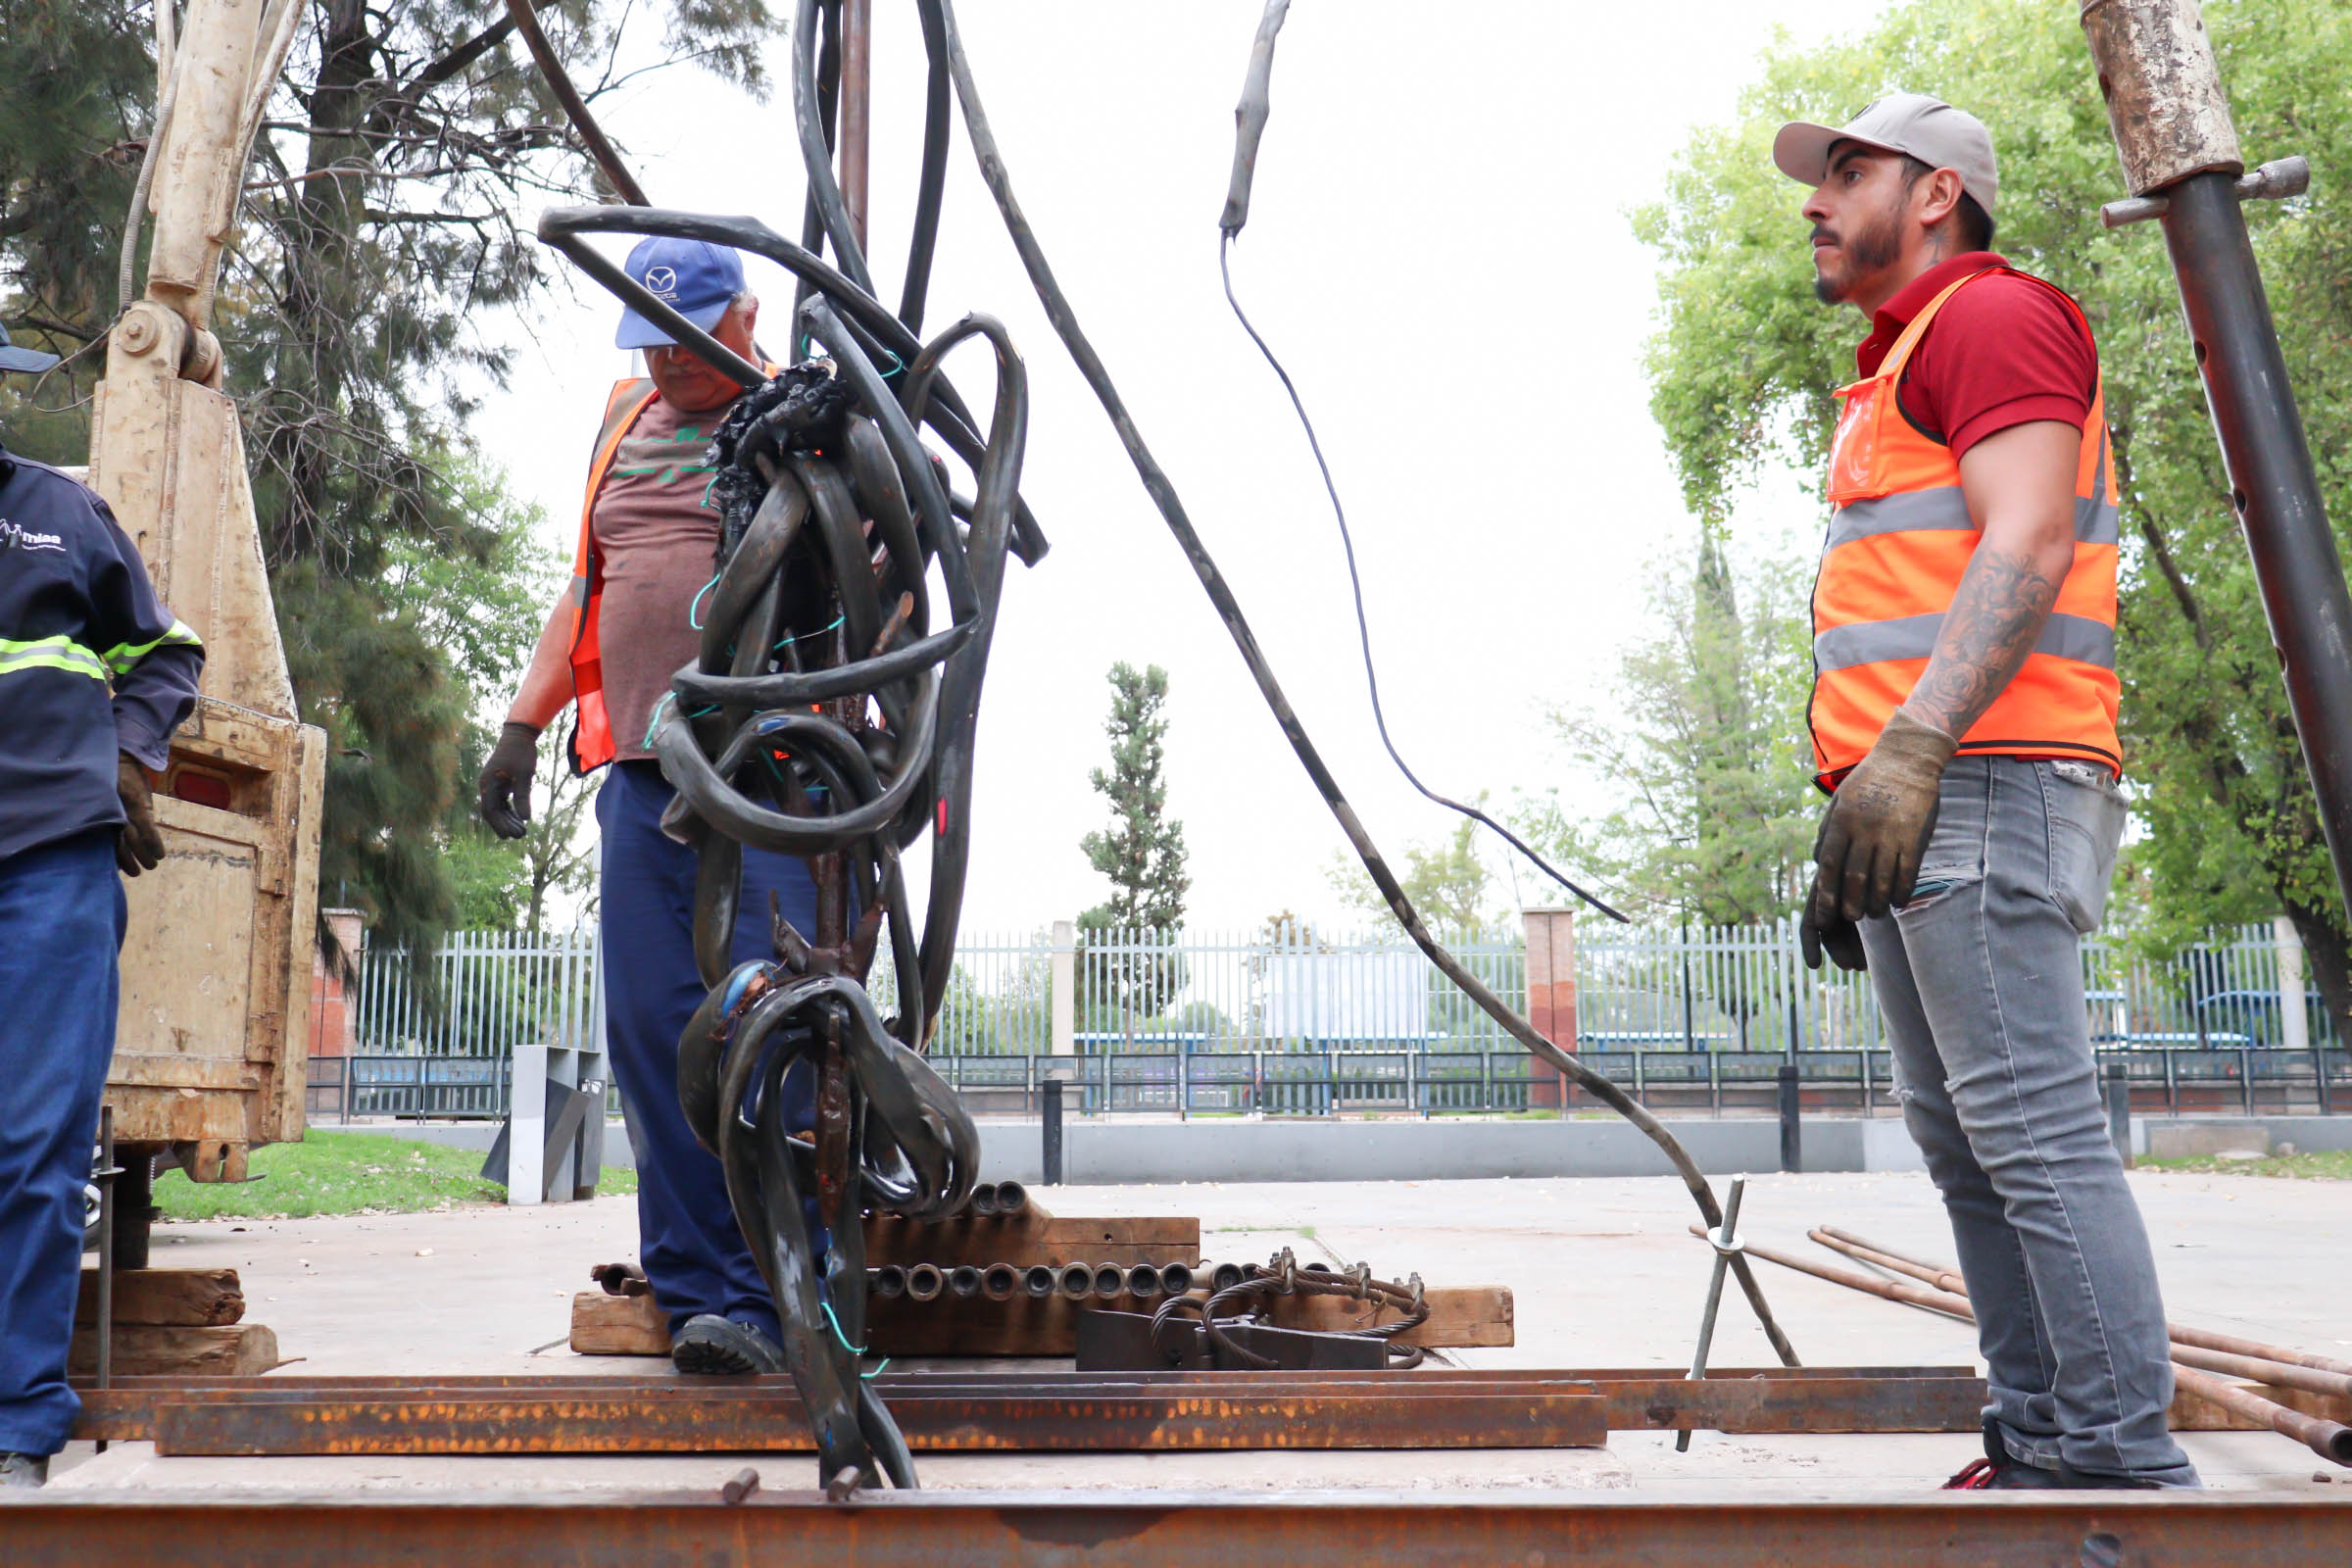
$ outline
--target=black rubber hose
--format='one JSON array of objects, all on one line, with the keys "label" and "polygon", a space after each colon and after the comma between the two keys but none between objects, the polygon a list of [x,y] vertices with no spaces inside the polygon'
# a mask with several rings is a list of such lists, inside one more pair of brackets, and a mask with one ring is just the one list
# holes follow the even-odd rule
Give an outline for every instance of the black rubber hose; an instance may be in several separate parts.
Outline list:
[{"label": "black rubber hose", "polygon": [[920,333],[937,236],[951,138],[952,85],[946,55],[944,27],[933,0],[915,0],[927,64],[924,132],[916,200],[899,316],[909,333]]},{"label": "black rubber hose", "polygon": [[[1230,633],[1277,723],[1390,907],[1415,945],[1470,999],[1539,1058],[1632,1121],[1674,1163],[1710,1228],[1721,1226],[1721,1210],[1706,1177],[1668,1130],[1613,1082],[1563,1052],[1507,1004],[1431,936],[1298,720],[1220,569],[1199,536],[1170,481],[1149,450],[1100,357],[1078,323],[1012,192],[1009,177],[977,95],[951,0],[938,0],[946,29],[950,64],[969,139],[983,176],[1049,319],[1110,419],[1143,482]],[[1745,1257],[1733,1255],[1732,1267],[1777,1352],[1786,1364],[1798,1364],[1795,1353],[1776,1322]]]},{"label": "black rubber hose", "polygon": [[816,25],[819,20],[820,0],[800,0],[794,26],[794,118],[808,178],[808,194],[822,221],[824,233],[843,270],[865,296],[874,294],[871,277],[832,169],[832,114],[818,103]]}]

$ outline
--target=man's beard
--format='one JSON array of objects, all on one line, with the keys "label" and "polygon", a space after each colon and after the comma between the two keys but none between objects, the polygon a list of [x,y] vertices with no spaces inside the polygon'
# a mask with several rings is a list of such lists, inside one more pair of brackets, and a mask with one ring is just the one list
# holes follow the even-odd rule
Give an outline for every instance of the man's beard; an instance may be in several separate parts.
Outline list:
[{"label": "man's beard", "polygon": [[1843,275],[1817,274],[1814,287],[1819,302],[1838,305],[1849,297],[1858,279],[1892,266],[1900,256],[1900,212],[1891,208],[1841,243],[1844,259]]}]

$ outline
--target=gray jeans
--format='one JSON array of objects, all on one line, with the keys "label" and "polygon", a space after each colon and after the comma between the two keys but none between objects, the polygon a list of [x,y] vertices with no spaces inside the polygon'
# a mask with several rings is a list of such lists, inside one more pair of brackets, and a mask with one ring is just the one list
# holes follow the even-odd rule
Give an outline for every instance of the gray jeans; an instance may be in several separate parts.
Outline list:
[{"label": "gray jeans", "polygon": [[1861,927],[1872,978],[1886,1017],[1906,1123],[1946,1204],[1988,1368],[1991,1419],[2016,1459],[2193,1487],[2197,1476],[2167,1428],[2174,1388],[2166,1325],[2149,1242],[2109,1134],[2095,1072],[2082,979],[2079,940],[2100,921],[2126,812],[2106,769],[2076,763],[1963,756],[1943,775],[1938,819],[1911,903]]}]

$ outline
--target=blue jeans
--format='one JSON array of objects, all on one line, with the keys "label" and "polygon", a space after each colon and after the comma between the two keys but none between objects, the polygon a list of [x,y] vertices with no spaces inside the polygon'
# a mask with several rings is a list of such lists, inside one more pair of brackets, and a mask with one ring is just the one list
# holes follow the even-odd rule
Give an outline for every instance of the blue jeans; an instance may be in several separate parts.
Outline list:
[{"label": "blue jeans", "polygon": [[126,926],[125,901],[114,855],[116,828],[104,826],[0,859],[0,1082],[7,1087],[5,1114],[0,1114],[0,1451],[48,1455],[61,1449],[81,1404],[65,1380],[83,1252],[84,1200],[103,1091],[115,1040],[119,995],[118,952]]},{"label": "blue jeans", "polygon": [[1938,818],[1911,903],[1861,927],[1871,976],[1887,1023],[1903,1115],[1946,1205],[1988,1368],[1989,1417],[2014,1458],[2193,1488],[2198,1477],[2166,1426],[2173,1389],[2168,1333],[2148,1240],[2110,1135],[2097,1081],[2082,980],[2080,942],[2102,917],[2126,808],[2106,768],[2081,763],[1963,756],[1943,775]]},{"label": "blue jeans", "polygon": [[[696,969],[692,934],[697,857],[658,827],[673,791],[651,760],[614,763],[596,800],[602,842],[600,904],[609,1049],[638,1166],[640,1263],[674,1333],[695,1315],[710,1313],[758,1327],[778,1345],[782,1340],[776,1310],[733,1214],[719,1161],[697,1142],[683,1115],[677,1089],[678,1039],[707,993]],[[807,863],[797,858],[746,851],[733,957],[735,963],[773,956],[768,925],[769,892],[777,893],[785,918],[813,941],[817,891]],[[810,1119],[804,1072],[788,1080],[787,1126],[806,1127]]]}]

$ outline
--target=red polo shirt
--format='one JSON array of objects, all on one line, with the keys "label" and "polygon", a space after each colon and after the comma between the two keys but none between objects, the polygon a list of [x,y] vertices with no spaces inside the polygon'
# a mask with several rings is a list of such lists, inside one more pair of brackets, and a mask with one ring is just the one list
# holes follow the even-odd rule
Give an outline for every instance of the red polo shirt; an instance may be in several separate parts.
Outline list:
[{"label": "red polo shirt", "polygon": [[[1952,448],[1956,460],[1983,438],[2018,424],[2050,419],[2079,427],[2086,417],[2097,386],[2096,349],[2087,328],[2049,292],[2016,276],[1997,275],[1969,285],[1945,304],[1909,359],[1898,393],[1901,410],[1914,425]],[[1974,252],[1946,260],[1910,282],[1873,315],[1872,331],[1856,350],[1861,375],[1874,374],[1907,324],[1951,282],[2006,261],[1992,252]]]}]

